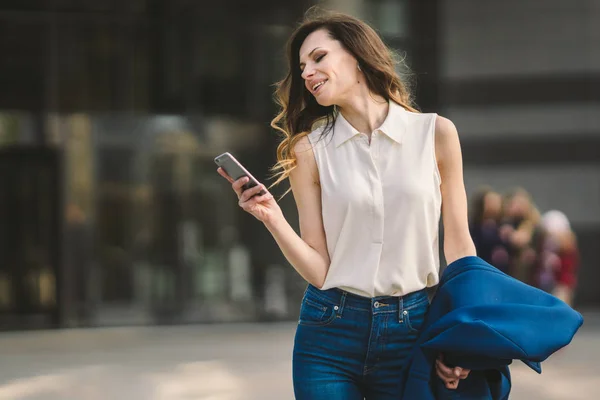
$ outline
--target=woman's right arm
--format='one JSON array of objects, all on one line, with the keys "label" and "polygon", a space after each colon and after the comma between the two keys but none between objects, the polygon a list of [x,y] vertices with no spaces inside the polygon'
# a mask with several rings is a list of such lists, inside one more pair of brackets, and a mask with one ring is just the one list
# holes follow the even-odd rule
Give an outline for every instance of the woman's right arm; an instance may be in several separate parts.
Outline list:
[{"label": "woman's right arm", "polygon": [[[242,191],[242,186],[247,182],[247,178],[242,178],[234,182],[220,167],[218,172],[232,183],[232,187],[238,196],[240,207],[264,223],[267,228],[271,233],[287,260],[305,280],[319,289],[323,286],[330,262],[327,247],[321,212],[321,192],[317,165],[308,137],[304,137],[296,144],[294,148],[297,159],[297,165],[290,175],[290,183],[299,214],[300,230],[301,236],[298,235],[286,220],[279,206],[267,189],[262,185]],[[265,194],[253,197],[263,189]]]},{"label": "woman's right arm", "polygon": [[290,175],[290,182],[297,208],[299,217],[300,237],[294,231],[283,215],[264,221],[266,227],[271,233],[288,261],[306,281],[318,288],[323,286],[330,263],[322,217],[321,194],[318,169],[312,147],[307,137],[303,137],[296,145],[294,149],[297,159],[297,165]]}]

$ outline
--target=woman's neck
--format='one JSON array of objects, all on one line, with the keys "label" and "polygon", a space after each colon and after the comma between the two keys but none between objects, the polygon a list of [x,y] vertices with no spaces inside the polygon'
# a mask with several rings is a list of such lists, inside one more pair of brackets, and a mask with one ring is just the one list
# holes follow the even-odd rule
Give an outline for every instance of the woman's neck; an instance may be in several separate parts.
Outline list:
[{"label": "woman's neck", "polygon": [[382,97],[369,94],[353,97],[348,102],[339,105],[340,111],[345,119],[356,129],[361,133],[365,133],[370,137],[371,133],[381,126],[387,117],[389,110],[389,103]]}]

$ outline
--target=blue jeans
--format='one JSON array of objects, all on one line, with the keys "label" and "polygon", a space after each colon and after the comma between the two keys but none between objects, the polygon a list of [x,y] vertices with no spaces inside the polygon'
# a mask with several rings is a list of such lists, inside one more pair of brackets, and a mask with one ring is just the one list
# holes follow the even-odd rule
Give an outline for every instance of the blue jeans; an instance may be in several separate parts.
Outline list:
[{"label": "blue jeans", "polygon": [[302,301],[298,326],[296,333],[293,354],[293,371],[294,391],[297,400],[397,400],[402,397],[404,376],[409,358],[429,306],[427,292],[423,290],[400,297],[384,297],[366,298],[337,289],[322,291],[309,285]]}]

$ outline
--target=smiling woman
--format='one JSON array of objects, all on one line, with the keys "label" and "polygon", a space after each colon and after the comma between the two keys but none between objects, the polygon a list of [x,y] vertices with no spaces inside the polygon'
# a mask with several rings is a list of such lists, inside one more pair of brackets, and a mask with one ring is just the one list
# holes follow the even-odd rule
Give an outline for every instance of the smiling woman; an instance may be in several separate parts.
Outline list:
[{"label": "smiling woman", "polygon": [[[294,149],[296,144],[311,131],[316,123],[323,122],[326,126],[325,133],[331,131],[335,117],[336,105],[343,109],[343,102],[353,93],[362,99],[370,93],[382,100],[388,98],[410,111],[415,111],[407,84],[397,75],[396,68],[401,62],[369,25],[340,13],[325,13],[318,9],[313,9],[307,13],[307,19],[292,35],[287,45],[288,73],[284,79],[277,84],[276,97],[282,111],[273,119],[271,126],[280,132],[284,137],[277,150],[278,163],[274,168],[278,178],[275,185],[288,178],[294,166]],[[409,69],[402,64],[404,71]]]},{"label": "smiling woman", "polygon": [[[288,261],[309,284],[302,301],[293,354],[293,374],[295,395],[297,400],[385,400],[402,398],[404,373],[429,308],[427,289],[439,283],[439,224],[442,213],[445,233],[444,249],[447,262],[475,254],[467,223],[466,195],[462,177],[462,160],[457,131],[452,122],[434,113],[419,113],[413,108],[410,91],[396,71],[397,60],[372,27],[349,15],[318,11],[310,14],[289,38],[287,52],[289,71],[277,85],[276,97],[282,110],[270,124],[284,136],[277,150],[277,163],[273,169],[277,184],[289,178],[298,211],[300,236],[288,223],[275,199],[268,193],[254,198],[265,186],[243,190],[244,181],[221,174],[230,181],[242,208],[265,224]],[[448,389],[456,389],[460,380],[468,376],[470,371],[459,366],[450,369],[439,359],[436,365],[437,373]]]}]

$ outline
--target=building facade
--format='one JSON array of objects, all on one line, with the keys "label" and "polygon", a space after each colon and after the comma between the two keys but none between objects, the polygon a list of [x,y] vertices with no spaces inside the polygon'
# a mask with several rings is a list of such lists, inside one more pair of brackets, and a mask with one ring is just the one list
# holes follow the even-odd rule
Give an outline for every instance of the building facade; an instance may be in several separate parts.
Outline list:
[{"label": "building facade", "polygon": [[[293,319],[305,285],[286,262],[268,232],[250,216],[240,210],[228,184],[216,173],[213,158],[224,151],[230,151],[264,182],[275,159],[276,135],[268,125],[275,112],[272,84],[284,76],[284,42],[312,1],[291,2],[226,0],[209,4],[187,0],[86,1],[62,0],[21,2],[14,0],[0,5],[0,180],[0,329]],[[461,131],[468,191],[484,181],[500,187],[515,183],[529,187],[541,206],[561,208],[572,216],[586,260],[598,259],[596,242],[600,237],[600,164],[597,101],[586,84],[598,79],[600,60],[590,42],[599,40],[594,27],[569,32],[566,28],[600,12],[592,1],[558,2],[541,14],[527,1],[534,25],[512,14],[508,5],[474,5],[468,1],[330,0],[323,5],[360,16],[372,24],[412,68],[417,101],[422,111],[436,111],[453,119]],[[588,280],[596,277],[592,260],[582,266],[581,302],[600,302]],[[566,30],[554,32],[563,56],[548,65],[556,42],[541,34],[562,22]],[[295,206],[290,194],[280,203],[293,226],[297,226]],[[494,17],[503,14],[506,26]]]}]

